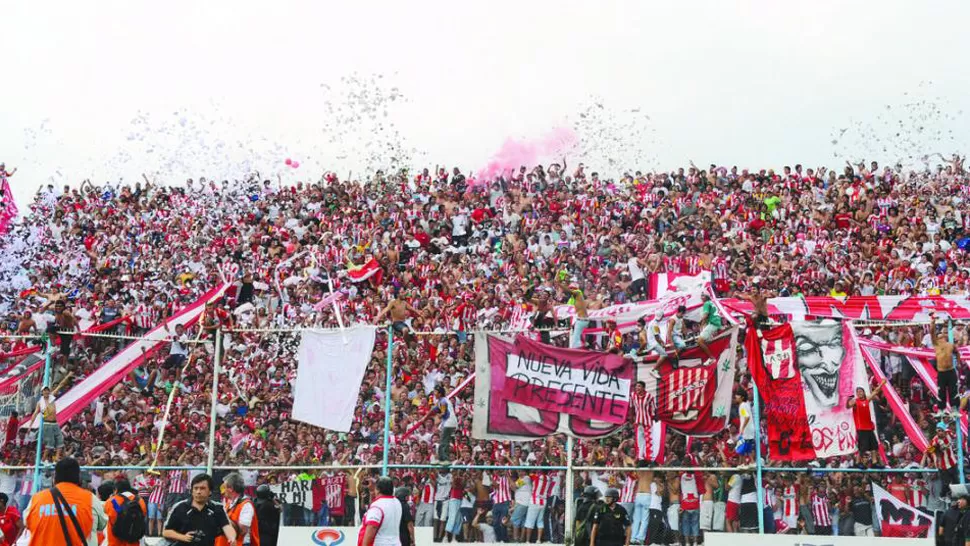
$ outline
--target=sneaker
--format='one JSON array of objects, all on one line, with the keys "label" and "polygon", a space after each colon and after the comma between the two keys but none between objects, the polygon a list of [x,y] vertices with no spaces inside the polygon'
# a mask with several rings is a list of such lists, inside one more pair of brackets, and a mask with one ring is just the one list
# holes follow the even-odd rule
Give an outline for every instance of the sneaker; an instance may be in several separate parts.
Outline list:
[{"label": "sneaker", "polygon": [[661,377],[660,373],[657,371],[656,367],[651,367],[648,373],[654,378],[659,380]]}]

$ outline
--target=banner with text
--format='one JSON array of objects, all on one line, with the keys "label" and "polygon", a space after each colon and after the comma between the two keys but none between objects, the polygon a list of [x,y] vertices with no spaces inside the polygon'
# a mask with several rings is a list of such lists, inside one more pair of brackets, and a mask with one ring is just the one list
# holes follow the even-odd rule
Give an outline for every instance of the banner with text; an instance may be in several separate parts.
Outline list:
[{"label": "banner with text", "polygon": [[270,485],[270,489],[274,493],[281,503],[301,506],[309,510],[314,509],[313,494],[313,481],[307,480],[292,480],[277,484]]},{"label": "banner with text", "polygon": [[[963,296],[940,295],[932,296],[915,296],[894,295],[890,296],[849,296],[845,297],[821,296],[769,298],[767,302],[768,315],[786,316],[792,320],[809,320],[813,318],[839,318],[865,320],[928,321],[930,312],[936,313],[939,318],[970,319],[970,298]],[[753,310],[751,302],[734,299],[721,299],[723,305],[740,312],[750,314]]]},{"label": "banner with text", "polygon": [[723,430],[730,412],[738,328],[730,328],[715,338],[708,346],[716,358],[709,362],[698,347],[689,347],[682,351],[679,365],[676,369],[668,363],[658,366],[650,361],[637,364],[618,356],[605,353],[549,347],[522,337],[515,340],[483,333],[476,334],[475,351],[475,411],[473,415],[473,437],[477,439],[512,440],[530,440],[561,433],[578,438],[596,438],[606,436],[620,430],[629,414],[630,394],[634,379],[642,381],[656,402],[655,420],[679,432],[694,436],[707,436]]},{"label": "banner with text", "polygon": [[608,353],[576,349],[565,349],[540,343],[519,335],[515,340],[512,353],[505,355],[504,361],[499,361],[502,357],[498,354],[493,356],[492,369],[505,367],[504,393],[508,400],[542,410],[559,412],[590,419],[594,418],[621,425],[625,420],[628,411],[634,365],[632,361],[621,356]]},{"label": "banner with text", "polygon": [[873,499],[883,537],[926,538],[931,536],[932,531],[935,527],[935,516],[912,506],[898,499],[877,484],[872,482]]}]

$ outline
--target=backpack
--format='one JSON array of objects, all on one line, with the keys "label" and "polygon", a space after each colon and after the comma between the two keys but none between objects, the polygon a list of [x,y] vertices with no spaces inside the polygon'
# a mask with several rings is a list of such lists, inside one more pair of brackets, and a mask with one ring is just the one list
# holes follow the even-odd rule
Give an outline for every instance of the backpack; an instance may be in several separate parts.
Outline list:
[{"label": "backpack", "polygon": [[146,535],[146,525],[145,518],[146,516],[142,510],[137,497],[130,497],[126,493],[124,502],[119,506],[117,499],[112,499],[112,504],[117,514],[117,518],[111,528],[113,536],[125,542],[138,542]]}]

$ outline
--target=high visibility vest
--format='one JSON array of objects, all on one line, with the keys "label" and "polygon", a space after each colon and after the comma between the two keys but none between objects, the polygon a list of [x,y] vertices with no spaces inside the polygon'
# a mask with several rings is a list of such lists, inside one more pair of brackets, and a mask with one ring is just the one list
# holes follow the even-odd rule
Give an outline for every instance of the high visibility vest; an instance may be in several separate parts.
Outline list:
[{"label": "high visibility vest", "polygon": [[[64,535],[51,492],[46,489],[38,492],[30,500],[30,510],[24,517],[26,527],[31,533],[29,546],[46,546],[65,543]],[[94,525],[92,508],[93,502],[93,493],[71,483],[63,482],[55,485],[75,514],[84,536],[79,538],[70,517],[65,513],[65,519],[72,541],[77,544],[86,544]]]},{"label": "high visibility vest", "polygon": [[[255,506],[249,498],[242,498],[233,505],[227,512],[227,516],[232,523],[238,523],[243,508],[247,503],[253,508],[253,517],[249,531],[250,542],[250,546],[260,546],[258,518],[257,518]],[[229,542],[223,535],[216,538],[215,546],[230,546]],[[235,543],[231,546],[243,546],[244,542],[244,537],[241,533],[237,533],[237,537]]]}]

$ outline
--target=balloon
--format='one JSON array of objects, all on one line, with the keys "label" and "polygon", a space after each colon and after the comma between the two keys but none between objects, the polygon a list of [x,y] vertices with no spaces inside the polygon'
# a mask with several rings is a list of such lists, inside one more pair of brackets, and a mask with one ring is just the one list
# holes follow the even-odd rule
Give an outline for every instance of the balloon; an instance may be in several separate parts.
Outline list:
[{"label": "balloon", "polygon": [[291,159],[287,158],[285,161],[285,164],[289,166],[293,163]]},{"label": "balloon", "polygon": [[293,169],[294,168],[298,168],[299,166],[299,162],[295,161],[293,161],[291,165]]}]

